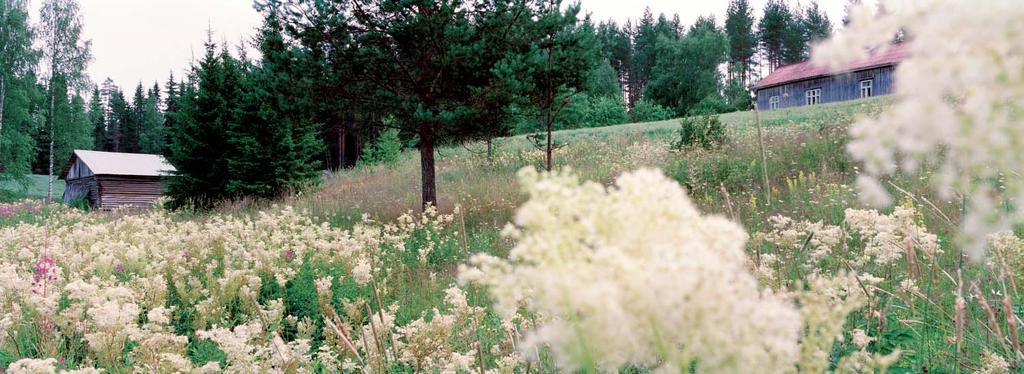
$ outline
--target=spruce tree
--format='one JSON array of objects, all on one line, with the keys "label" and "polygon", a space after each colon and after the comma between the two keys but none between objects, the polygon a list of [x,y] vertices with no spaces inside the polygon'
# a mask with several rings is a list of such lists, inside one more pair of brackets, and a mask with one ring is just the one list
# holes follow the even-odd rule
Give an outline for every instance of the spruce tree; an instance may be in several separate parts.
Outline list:
[{"label": "spruce tree", "polygon": [[176,168],[175,177],[168,179],[166,194],[171,198],[167,205],[172,208],[191,206],[203,209],[229,197],[227,188],[230,175],[225,154],[230,154],[230,144],[227,136],[229,128],[238,122],[241,87],[241,74],[236,62],[226,50],[218,53],[216,45],[209,38],[205,45],[206,53],[195,70],[196,86],[183,94],[182,107],[178,117],[178,128],[171,132],[171,144],[166,159]]},{"label": "spruce tree", "polygon": [[123,125],[122,130],[121,151],[129,153],[139,153],[141,148],[140,143],[141,135],[143,131],[143,120],[145,109],[145,98],[142,84],[140,82],[135,89],[128,111],[127,123]]},{"label": "spruce tree", "polygon": [[154,154],[162,154],[166,146],[166,131],[164,125],[164,114],[160,109],[160,90],[158,84],[154,84],[152,88],[148,90],[147,94],[143,99],[139,122],[140,129],[139,138],[139,150],[141,153]]},{"label": "spruce tree", "polygon": [[106,125],[105,109],[101,100],[101,94],[98,87],[94,87],[89,103],[88,111],[89,119],[92,129],[93,145],[92,149],[101,151],[105,149],[109,140]]},{"label": "spruce tree", "polygon": [[319,160],[317,156],[321,148],[314,120],[311,116],[312,99],[307,88],[311,85],[308,77],[304,77],[297,62],[299,52],[289,47],[284,40],[283,31],[278,14],[279,9],[269,9],[257,40],[263,59],[245,82],[243,104],[240,121],[231,125],[228,130],[232,153],[226,156],[231,176],[227,186],[227,193],[234,196],[274,197],[292,189],[299,188],[316,181],[319,175]]}]

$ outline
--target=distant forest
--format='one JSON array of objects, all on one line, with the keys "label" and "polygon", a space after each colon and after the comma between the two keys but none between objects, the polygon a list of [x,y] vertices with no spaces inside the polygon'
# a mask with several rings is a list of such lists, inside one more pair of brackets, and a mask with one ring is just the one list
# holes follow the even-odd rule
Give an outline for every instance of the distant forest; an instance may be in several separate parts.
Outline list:
[{"label": "distant forest", "polygon": [[[221,45],[207,37],[204,54],[185,74],[125,91],[108,78],[96,85],[84,73],[91,57],[89,41],[82,39],[80,9],[76,0],[44,0],[37,23],[31,24],[26,0],[0,0],[0,167],[0,180],[17,180],[28,174],[57,174],[74,149],[163,154],[179,171],[168,187],[172,207],[207,207],[218,201],[246,196],[268,198],[317,182],[322,170],[343,168],[373,160],[372,146],[384,138],[420,152],[424,204],[436,203],[435,147],[462,141],[484,141],[513,134],[538,133],[542,139],[554,130],[666,119],[691,114],[745,110],[751,106],[749,87],[763,71],[807,59],[811,43],[830,35],[834,26],[815,1],[803,8],[781,0],[770,0],[757,18],[747,0],[729,0],[724,24],[709,15],[684,26],[679,17],[645,11],[642,18],[621,23],[591,20],[577,5],[555,0],[381,0],[363,1],[257,0],[254,5],[264,18],[249,46]],[[255,47],[260,56],[247,56],[245,47]],[[552,147],[547,141],[549,168]]]}]

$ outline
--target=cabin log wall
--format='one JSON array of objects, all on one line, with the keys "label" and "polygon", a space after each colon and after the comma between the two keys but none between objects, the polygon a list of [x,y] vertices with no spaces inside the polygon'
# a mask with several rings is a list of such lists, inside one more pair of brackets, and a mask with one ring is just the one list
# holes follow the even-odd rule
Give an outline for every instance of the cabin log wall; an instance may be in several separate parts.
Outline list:
[{"label": "cabin log wall", "polygon": [[810,89],[821,88],[820,104],[860,99],[860,82],[867,79],[873,79],[872,96],[886,95],[894,92],[894,74],[895,66],[884,66],[876,68],[791,82],[775,86],[757,89],[757,105],[760,110],[770,110],[770,97],[779,96],[780,100],[778,109],[801,106],[805,105],[805,92]]}]

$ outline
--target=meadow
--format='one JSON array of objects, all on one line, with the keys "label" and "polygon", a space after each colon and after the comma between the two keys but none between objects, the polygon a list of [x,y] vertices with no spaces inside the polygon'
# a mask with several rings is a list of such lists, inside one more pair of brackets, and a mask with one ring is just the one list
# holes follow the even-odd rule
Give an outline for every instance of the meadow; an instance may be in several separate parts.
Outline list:
[{"label": "meadow", "polygon": [[1009,231],[990,237],[988,261],[966,262],[957,235],[964,202],[939,199],[924,181],[930,169],[886,179],[886,186],[899,203],[879,212],[861,204],[853,185],[861,167],[845,154],[849,126],[856,118],[875,115],[891,103],[880,99],[762,112],[766,164],[762,165],[753,111],[724,114],[727,142],[711,149],[670,146],[678,136],[679,120],[557,132],[556,174],[537,173],[545,157],[525,136],[497,139],[491,156],[483,144],[450,145],[438,151],[439,208],[419,213],[417,154],[405,151],[394,164],[368,166],[329,175],[322,185],[272,202],[237,202],[203,215],[160,211],[88,213],[27,199],[0,205],[0,369],[123,372],[439,372],[520,373],[570,371],[674,372],[1007,372],[1021,367],[1021,297],[1016,287],[1024,278],[1024,241]]}]

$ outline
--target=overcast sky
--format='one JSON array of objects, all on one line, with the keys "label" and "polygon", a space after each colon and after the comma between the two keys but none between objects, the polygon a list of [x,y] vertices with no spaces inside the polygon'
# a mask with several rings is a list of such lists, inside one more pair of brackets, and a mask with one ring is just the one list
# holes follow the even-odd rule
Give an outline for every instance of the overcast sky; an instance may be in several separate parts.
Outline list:
[{"label": "overcast sky", "polygon": [[[84,21],[84,37],[92,41],[94,59],[87,70],[93,81],[98,84],[108,77],[128,92],[140,81],[149,87],[157,80],[163,85],[171,71],[179,78],[192,59],[201,57],[207,29],[212,28],[216,43],[226,41],[234,46],[250,40],[261,22],[261,16],[253,9],[252,0],[80,0]],[[594,21],[613,19],[620,23],[640,17],[646,7],[650,7],[653,13],[679,14],[684,24],[690,24],[700,15],[714,14],[720,25],[723,21],[728,0],[582,0],[583,10],[591,13]],[[846,0],[818,0],[835,25],[841,20]],[[767,0],[751,0],[756,16],[760,17],[760,9]],[[41,0],[32,1],[37,8]]]}]

